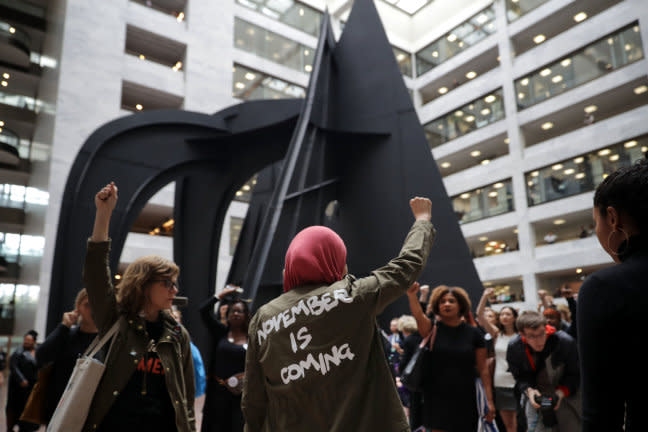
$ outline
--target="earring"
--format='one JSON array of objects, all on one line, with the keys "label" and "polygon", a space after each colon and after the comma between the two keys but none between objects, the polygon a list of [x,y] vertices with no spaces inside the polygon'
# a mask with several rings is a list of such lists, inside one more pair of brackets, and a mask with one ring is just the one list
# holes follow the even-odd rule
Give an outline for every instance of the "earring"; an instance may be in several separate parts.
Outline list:
[{"label": "earring", "polygon": [[629,235],[623,229],[619,228],[619,231],[622,232],[625,238],[625,248],[620,252],[615,252],[613,248],[610,246],[610,242],[612,235],[616,233],[616,230],[610,232],[608,236],[607,243],[608,249],[612,254],[617,256],[622,255],[626,252],[629,246]]}]

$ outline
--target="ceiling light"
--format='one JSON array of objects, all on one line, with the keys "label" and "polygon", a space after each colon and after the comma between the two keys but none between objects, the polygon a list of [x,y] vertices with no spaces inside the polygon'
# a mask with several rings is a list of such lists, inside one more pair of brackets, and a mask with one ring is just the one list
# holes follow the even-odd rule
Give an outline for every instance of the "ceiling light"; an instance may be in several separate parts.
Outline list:
[{"label": "ceiling light", "polygon": [[452,165],[451,164],[450,162],[445,162],[441,164],[441,167],[444,168],[448,168]]},{"label": "ceiling light", "polygon": [[251,187],[250,186],[246,184],[247,185],[245,185],[241,188],[245,191],[250,191]]},{"label": "ceiling light", "polygon": [[644,85],[642,85],[637,87],[633,90],[636,95],[639,95],[645,93],[647,90],[648,92],[648,86]]},{"label": "ceiling light", "polygon": [[498,196],[498,192],[497,191],[493,191],[488,194],[489,197],[494,198]]},{"label": "ceiling light", "polygon": [[513,231],[514,234],[518,234],[518,230],[516,227]]},{"label": "ceiling light", "polygon": [[634,147],[639,143],[636,140],[632,140],[625,143],[624,142],[624,147],[626,148],[630,148]]},{"label": "ceiling light", "polygon": [[596,112],[598,108],[596,105],[590,105],[584,108],[585,113],[590,114]]},{"label": "ceiling light", "polygon": [[490,160],[489,159],[485,159],[481,161],[480,164],[482,165],[486,165],[490,163]]},{"label": "ceiling light", "polygon": [[135,108],[139,111],[141,111],[143,109],[143,105],[139,104],[136,104]]},{"label": "ceiling light", "polygon": [[605,156],[610,154],[611,152],[611,150],[609,149],[602,149],[604,150],[600,150],[598,153],[599,156]]},{"label": "ceiling light", "polygon": [[503,183],[499,182],[495,184],[492,186],[496,189],[499,189],[503,187],[504,185]]},{"label": "ceiling light", "polygon": [[492,247],[488,246],[483,249],[487,252],[491,252],[493,249]]},{"label": "ceiling light", "polygon": [[520,83],[521,85],[526,86],[529,84],[529,79],[527,78],[525,78],[520,81]]},{"label": "ceiling light", "polygon": [[574,163],[579,164],[584,162],[584,157],[578,157],[574,159]]},{"label": "ceiling light", "polygon": [[239,89],[243,89],[245,88],[245,84],[242,82],[236,82],[235,85],[236,88]]},{"label": "ceiling light", "polygon": [[539,175],[539,171],[535,171],[531,173],[531,176],[534,177],[538,177]]},{"label": "ceiling light", "polygon": [[641,149],[641,151],[645,153],[646,152],[648,152],[648,146],[642,146]]},{"label": "ceiling light", "polygon": [[547,68],[544,68],[540,73],[541,76],[545,77],[551,74],[551,69]]},{"label": "ceiling light", "polygon": [[525,94],[521,92],[519,93],[518,94],[518,99],[523,99],[525,96]]},{"label": "ceiling light", "polygon": [[432,56],[436,58],[436,57],[440,56],[439,55],[438,51],[434,51],[433,53],[432,51]]},{"label": "ceiling light", "polygon": [[531,187],[532,186],[534,185],[534,182],[530,180],[530,181],[527,182],[527,185]]},{"label": "ceiling light", "polygon": [[581,268],[577,268],[576,271],[577,274],[581,274],[583,271],[583,269]]},{"label": "ceiling light", "polygon": [[558,83],[562,81],[563,79],[562,75],[557,75],[551,78],[553,83]]},{"label": "ceiling light", "polygon": [[305,65],[304,68],[306,72],[311,72],[312,70],[312,65]]},{"label": "ceiling light", "polygon": [[300,16],[304,16],[304,12],[305,13],[303,8],[300,8],[299,10],[299,14]]},{"label": "ceiling light", "polygon": [[511,143],[510,142],[510,140],[508,137],[504,139],[504,143],[507,144]]},{"label": "ceiling light", "polygon": [[4,74],[3,72],[3,78],[8,79],[10,78],[10,74],[5,72]]},{"label": "ceiling light", "polygon": [[544,130],[548,130],[554,127],[554,124],[551,122],[547,122],[543,124],[542,123],[541,128]]},{"label": "ceiling light", "polygon": [[185,13],[183,12],[179,12],[179,14],[177,16],[177,22],[181,22],[183,21],[185,17]]},{"label": "ceiling light", "polygon": [[464,113],[462,112],[464,111],[459,110],[455,112],[455,116],[460,117],[462,117]]},{"label": "ceiling light", "polygon": [[565,59],[561,61],[561,65],[564,67],[568,67],[571,63],[571,59],[570,58],[566,58],[568,59]]},{"label": "ceiling light", "polygon": [[471,198],[470,197],[470,193],[464,193],[460,195],[460,198],[465,199]]},{"label": "ceiling light", "polygon": [[240,191],[237,191],[235,195],[238,196],[242,196],[243,194],[243,192],[239,190]]},{"label": "ceiling light", "polygon": [[0,82],[0,85],[4,86],[2,87],[6,87],[8,86],[8,82],[4,80]]},{"label": "ceiling light", "polygon": [[565,176],[566,175],[570,175],[574,173],[575,171],[575,169],[573,168],[569,168],[564,171]]},{"label": "ceiling light", "polygon": [[496,99],[497,98],[493,95],[489,95],[483,100],[487,103],[493,103]]},{"label": "ceiling light", "polygon": [[255,79],[256,77],[256,75],[254,73],[248,72],[245,74],[245,78],[250,81]]},{"label": "ceiling light", "polygon": [[485,108],[481,110],[480,113],[482,116],[486,116],[491,113],[490,109],[486,108]]},{"label": "ceiling light", "polygon": [[473,157],[477,157],[481,155],[481,152],[478,150],[474,150],[476,151],[473,151],[469,154]]},{"label": "ceiling light", "polygon": [[575,176],[576,179],[581,179],[585,177],[585,173],[584,173],[580,172],[582,173],[577,173]]},{"label": "ceiling light", "polygon": [[588,16],[585,12],[580,12],[573,16],[574,22],[575,20],[578,24],[579,23],[585,20]]},{"label": "ceiling light", "polygon": [[546,36],[542,34],[539,34],[533,38],[534,43],[539,44],[545,41],[546,40]]},{"label": "ceiling light", "polygon": [[448,88],[446,87],[442,87],[438,89],[438,92],[443,95],[444,94],[448,92]]},{"label": "ceiling light", "polygon": [[14,27],[10,27],[9,32],[12,34],[14,34],[16,30]]},{"label": "ceiling light", "polygon": [[119,280],[123,277],[119,274],[117,274],[113,277],[117,280]]},{"label": "ceiling light", "polygon": [[310,51],[307,49],[304,50],[304,55],[308,56],[309,54],[310,56]]},{"label": "ceiling light", "polygon": [[466,78],[471,79],[475,78],[477,75],[478,74],[474,71],[471,71],[465,74]]},{"label": "ceiling light", "polygon": [[140,60],[144,60],[147,58],[142,54],[140,54],[139,57]]},{"label": "ceiling light", "polygon": [[457,38],[458,37],[454,34],[451,34],[447,36],[447,40],[450,42],[454,42]]},{"label": "ceiling light", "polygon": [[556,164],[552,166],[552,169],[557,171],[558,170],[562,169],[563,167],[563,165],[561,164]]},{"label": "ceiling light", "polygon": [[561,225],[566,223],[567,222],[563,219],[558,219],[553,221],[553,224],[557,225]]},{"label": "ceiling light", "polygon": [[468,122],[473,122],[475,119],[475,117],[471,115],[470,115],[465,118],[465,120]]},{"label": "ceiling light", "polygon": [[488,237],[484,236],[480,237],[479,236],[479,241],[480,241],[484,242],[488,240]]},{"label": "ceiling light", "polygon": [[4,127],[5,123],[4,121],[0,121],[0,127]]},{"label": "ceiling light", "polygon": [[609,157],[609,160],[614,162],[618,160],[619,159],[619,155],[618,154],[614,154]]}]

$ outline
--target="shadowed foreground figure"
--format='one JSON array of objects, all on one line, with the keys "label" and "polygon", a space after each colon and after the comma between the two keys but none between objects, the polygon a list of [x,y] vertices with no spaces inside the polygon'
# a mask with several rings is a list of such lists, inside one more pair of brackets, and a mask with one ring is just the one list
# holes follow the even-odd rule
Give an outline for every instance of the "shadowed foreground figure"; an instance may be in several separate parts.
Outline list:
[{"label": "shadowed foreground figure", "polygon": [[251,321],[249,332],[250,339],[246,360],[246,379],[243,392],[242,407],[246,422],[246,431],[331,431],[405,431],[409,429],[382,347],[381,336],[376,327],[376,316],[390,303],[405,293],[406,289],[417,279],[426,263],[436,233],[431,223],[431,201],[416,197],[409,202],[415,219],[399,255],[361,280],[347,274],[346,248],[341,238],[327,227],[315,226],[304,229],[293,239],[286,254],[284,280],[284,294],[261,307]]}]

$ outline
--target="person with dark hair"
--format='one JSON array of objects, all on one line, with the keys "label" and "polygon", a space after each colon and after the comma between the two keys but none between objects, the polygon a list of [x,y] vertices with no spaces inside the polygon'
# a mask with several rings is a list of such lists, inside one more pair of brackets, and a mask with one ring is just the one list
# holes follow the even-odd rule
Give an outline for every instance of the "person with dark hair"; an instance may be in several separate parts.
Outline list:
[{"label": "person with dark hair", "polygon": [[596,226],[595,231],[602,248],[607,252],[616,264],[596,272],[588,277],[579,290],[577,311],[578,341],[580,351],[583,389],[583,431],[621,431],[625,423],[625,432],[648,431],[648,419],[644,412],[648,404],[645,358],[641,353],[640,334],[645,325],[645,315],[648,308],[648,291],[645,286],[648,279],[648,160],[643,159],[629,167],[620,169],[610,175],[597,187],[594,197],[593,216]]},{"label": "person with dark hair", "polygon": [[97,334],[98,330],[92,318],[87,290],[83,288],[76,296],[74,310],[63,314],[62,321],[47,337],[36,351],[36,357],[39,369],[52,363],[52,369],[49,382],[46,388],[46,394],[44,411],[45,425],[49,422],[62,395],[78,359],[86,350]]},{"label": "person with dark hair", "polygon": [[495,414],[490,373],[488,367],[485,340],[472,318],[471,303],[465,290],[459,287],[438,286],[432,292],[430,300],[432,312],[439,320],[432,320],[424,314],[417,296],[418,283],[414,283],[407,292],[411,311],[417,322],[419,332],[425,339],[431,332],[430,351],[425,352],[423,374],[423,425],[431,430],[448,432],[477,430],[479,415],[477,408],[476,378],[481,377],[486,395],[488,410],[486,421],[493,422]]},{"label": "person with dark hair", "polygon": [[138,258],[127,266],[117,287],[113,287],[113,278],[109,265],[110,242],[109,231],[110,221],[118,199],[118,187],[111,181],[94,196],[96,211],[92,233],[88,242],[83,274],[83,280],[88,293],[93,318],[101,337],[117,325],[117,333],[111,344],[110,353],[103,376],[95,392],[83,430],[97,430],[101,432],[120,432],[153,430],[157,432],[195,432],[194,401],[194,376],[189,334],[169,313],[178,290],[177,281],[180,270],[175,263],[161,256],[151,255]]},{"label": "person with dark hair", "polygon": [[[404,337],[402,348],[402,353],[400,361],[401,366],[401,372],[407,365],[416,351],[422,339],[418,331],[416,320],[410,315],[403,315],[399,320],[399,329],[402,333]],[[404,389],[409,395],[408,413],[410,427],[413,431],[423,424],[422,415],[422,396],[421,392]],[[419,298],[420,301],[426,300],[429,293],[429,289],[428,292],[423,294],[424,298]],[[398,392],[404,392],[400,388]]]},{"label": "person with dark hair", "polygon": [[323,226],[311,226],[300,231],[291,242],[285,255],[284,293],[260,308],[252,319],[249,332],[250,340],[246,361],[246,380],[244,386],[242,405],[246,421],[246,431],[317,432],[401,432],[409,428],[382,345],[382,337],[375,318],[391,303],[401,296],[410,284],[415,281],[425,266],[435,234],[431,220],[431,201],[418,197],[409,201],[415,221],[398,256],[366,277],[357,279],[348,274],[346,247],[342,239],[332,230]]},{"label": "person with dark hair", "polygon": [[579,389],[580,382],[577,347],[573,338],[565,332],[548,325],[544,315],[535,311],[525,311],[517,318],[516,323],[519,334],[513,338],[509,344],[506,357],[510,371],[514,377],[517,390],[524,398],[523,404],[529,429],[538,432],[555,430],[565,432],[578,431],[581,425],[581,409]]},{"label": "person with dark hair", "polygon": [[24,335],[22,347],[16,349],[10,357],[9,363],[10,369],[8,390],[7,395],[6,414],[7,430],[12,431],[17,424],[19,432],[32,432],[37,430],[40,426],[19,420],[24,409],[32,389],[37,379],[38,369],[35,356],[36,350],[36,341],[38,334],[35,330],[30,330]]},{"label": "person with dark hair", "polygon": [[514,338],[517,333],[516,321],[518,314],[516,310],[509,306],[505,306],[500,309],[495,324],[485,316],[487,300],[494,294],[494,288],[486,288],[481,298],[476,311],[477,318],[494,342],[494,366],[491,370],[493,374],[494,398],[495,406],[498,411],[507,432],[517,432],[517,420],[518,400],[514,392],[515,380],[509,369],[506,357],[509,342]]},{"label": "person with dark hair", "polygon": [[[241,432],[245,426],[241,409],[241,395],[244,378],[246,352],[248,348],[248,336],[247,332],[250,316],[248,303],[239,297],[237,293],[240,288],[233,286],[228,286],[217,295],[209,298],[200,307],[200,311],[203,322],[209,330],[211,335],[213,348],[208,369],[208,378],[201,431],[206,432],[226,431],[231,432]],[[226,324],[222,323],[220,318],[214,316],[214,308],[217,301],[219,313],[225,311]]]}]

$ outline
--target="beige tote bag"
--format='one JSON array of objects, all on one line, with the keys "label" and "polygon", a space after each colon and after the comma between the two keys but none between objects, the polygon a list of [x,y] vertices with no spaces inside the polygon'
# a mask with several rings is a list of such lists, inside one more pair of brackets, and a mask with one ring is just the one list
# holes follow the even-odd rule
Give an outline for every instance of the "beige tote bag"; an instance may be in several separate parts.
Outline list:
[{"label": "beige tote bag", "polygon": [[[105,364],[93,357],[114,337],[118,330],[119,322],[118,319],[110,329],[100,340],[98,335],[90,345],[82,357],[78,359],[64,392],[48,425],[47,432],[80,432],[87,418],[92,400],[105,369]],[[112,347],[112,343],[104,361],[107,363]]]}]

